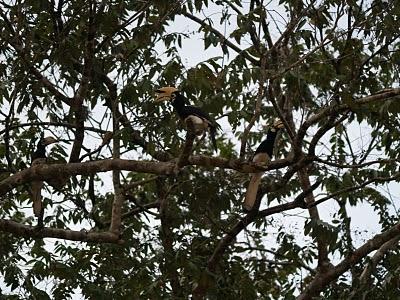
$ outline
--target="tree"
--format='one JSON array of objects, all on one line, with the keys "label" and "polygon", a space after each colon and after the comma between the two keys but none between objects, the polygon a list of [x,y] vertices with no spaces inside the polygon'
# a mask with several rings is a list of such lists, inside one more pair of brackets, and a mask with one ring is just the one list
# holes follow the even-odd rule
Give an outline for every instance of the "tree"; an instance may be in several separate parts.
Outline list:
[{"label": "tree", "polygon": [[[398,81],[400,6],[398,1],[289,0],[273,1],[253,0],[245,4],[237,0],[153,1],[46,1],[27,0],[0,2],[0,100],[1,116],[0,171],[1,290],[12,299],[26,297],[67,299],[78,293],[87,298],[146,298],[275,299],[309,299],[317,295],[329,299],[394,299],[400,296],[398,277],[400,227],[394,194],[399,186],[399,94]],[[218,135],[218,156],[207,143],[194,140],[167,106],[156,106],[153,101],[154,89],[168,85],[178,85],[192,103],[202,107],[219,120],[225,130]],[[285,127],[276,144],[276,156],[266,168],[249,162],[252,151],[265,136],[261,126],[274,117],[282,118]],[[29,183],[35,180],[46,181],[44,228],[37,227],[29,202]],[[245,214],[240,210],[249,174],[260,170],[266,172],[258,194],[260,208]],[[30,155],[42,131],[58,137],[61,141],[50,149],[48,164],[30,167]],[[222,54],[189,66],[180,56],[198,34],[204,39],[204,48]],[[378,219],[379,227],[360,236],[353,224],[363,208],[368,210],[367,217]],[[176,23],[186,24],[196,31],[170,31]],[[297,220],[298,229],[289,229],[289,220]],[[286,217],[294,211],[302,217]],[[331,203],[329,216],[323,212]]]}]

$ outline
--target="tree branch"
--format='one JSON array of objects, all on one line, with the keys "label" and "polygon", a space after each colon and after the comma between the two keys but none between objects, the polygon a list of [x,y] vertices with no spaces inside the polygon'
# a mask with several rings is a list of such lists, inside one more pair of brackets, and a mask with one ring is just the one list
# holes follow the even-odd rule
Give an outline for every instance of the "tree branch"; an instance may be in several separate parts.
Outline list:
[{"label": "tree branch", "polygon": [[182,12],[182,16],[183,15],[188,18],[197,23],[214,34],[221,40],[221,44],[225,44],[240,55],[244,57],[252,63],[257,66],[259,66],[260,62],[249,54],[246,50],[243,50],[236,45],[234,44],[230,41],[221,33],[208,24],[203,20],[187,12]]},{"label": "tree branch", "polygon": [[67,240],[80,241],[85,242],[108,243],[112,243],[121,244],[124,242],[119,237],[119,236],[109,232],[90,232],[83,230],[79,231],[67,230],[69,229],[49,228],[45,227],[38,230],[38,228],[26,225],[10,220],[0,219],[0,230],[18,236],[33,238],[55,238]]},{"label": "tree branch", "polygon": [[326,272],[321,274],[317,274],[314,278],[297,298],[297,300],[307,300],[313,297],[318,295],[326,286],[335,280],[341,275],[347,271],[351,266],[359,262],[364,258],[370,253],[375,250],[379,249],[382,245],[400,235],[400,223],[398,223],[388,230],[380,234],[375,235],[375,236],[353,252],[352,254],[348,256],[337,265],[330,269]]},{"label": "tree branch", "polygon": [[[44,164],[30,167],[7,178],[0,182],[0,195],[4,194],[10,191],[14,188],[22,184],[36,180],[47,180],[52,178],[57,174],[62,174],[66,176],[79,175],[86,175],[114,170],[118,170],[133,171],[141,173],[148,173],[162,175],[173,175],[176,165],[175,161],[165,162],[142,161],[118,159],[105,159],[107,160],[90,161],[79,163],[55,164]],[[225,169],[232,169],[244,173],[252,173],[280,168],[289,165],[289,161],[284,159],[271,162],[267,167],[262,167],[252,163],[247,163],[236,159],[230,160],[218,157],[196,156],[191,156],[189,159],[189,165],[196,165],[206,167],[217,167]]]}]

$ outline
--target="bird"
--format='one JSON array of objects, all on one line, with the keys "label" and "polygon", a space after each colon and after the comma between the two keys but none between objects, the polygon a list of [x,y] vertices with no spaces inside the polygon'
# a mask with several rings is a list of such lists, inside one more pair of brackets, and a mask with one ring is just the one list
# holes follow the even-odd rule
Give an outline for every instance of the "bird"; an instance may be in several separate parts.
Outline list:
[{"label": "bird", "polygon": [[[32,154],[31,161],[31,165],[33,166],[46,163],[47,159],[46,154],[46,146],[59,141],[52,136],[44,137],[44,133],[41,133],[41,136],[37,144],[36,150]],[[39,225],[42,221],[43,215],[43,209],[41,193],[44,184],[43,181],[38,181],[36,180],[31,183],[31,193],[33,209],[34,214],[39,220]]]},{"label": "bird", "polygon": [[180,119],[186,122],[191,119],[194,129],[196,135],[202,135],[205,131],[209,132],[214,149],[217,151],[217,145],[215,136],[217,129],[220,129],[220,125],[206,112],[195,106],[188,105],[189,103],[188,99],[181,94],[180,90],[174,87],[163,87],[156,90],[156,97],[155,102],[160,103],[164,101],[170,101]]},{"label": "bird", "polygon": [[[273,152],[274,145],[278,130],[284,127],[283,123],[278,117],[274,122],[272,127],[268,131],[266,139],[260,144],[256,150],[252,160],[255,164],[266,166],[270,162]],[[261,179],[263,172],[258,172],[256,173],[252,173],[243,204],[243,209],[248,212],[252,210],[254,206],[256,199],[258,189]]]}]

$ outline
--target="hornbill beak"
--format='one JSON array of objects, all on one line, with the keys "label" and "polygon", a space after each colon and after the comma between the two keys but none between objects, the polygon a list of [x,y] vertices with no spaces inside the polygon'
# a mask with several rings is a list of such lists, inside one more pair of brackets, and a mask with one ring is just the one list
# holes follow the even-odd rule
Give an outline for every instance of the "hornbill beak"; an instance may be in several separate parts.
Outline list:
[{"label": "hornbill beak", "polygon": [[43,137],[42,144],[45,146],[55,143],[59,142],[58,141],[58,140],[51,136],[49,136],[44,138]]},{"label": "hornbill beak", "polygon": [[168,101],[174,98],[174,97],[173,93],[179,91],[177,88],[173,87],[163,87],[155,91],[156,95],[155,103],[160,103],[164,101]]},{"label": "hornbill beak", "polygon": [[[279,118],[275,118],[273,122],[272,127],[272,128],[276,130],[276,129],[280,129],[284,128],[284,125],[281,119]],[[268,125],[262,125],[263,129],[267,129],[271,127],[271,125],[267,124]]]}]

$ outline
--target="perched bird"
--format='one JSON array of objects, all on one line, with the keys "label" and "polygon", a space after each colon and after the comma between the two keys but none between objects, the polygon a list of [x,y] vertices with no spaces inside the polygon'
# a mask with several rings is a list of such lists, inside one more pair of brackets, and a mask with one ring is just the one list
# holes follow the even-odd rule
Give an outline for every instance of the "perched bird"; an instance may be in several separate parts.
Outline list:
[{"label": "perched bird", "polygon": [[[266,166],[270,161],[272,157],[274,145],[276,137],[278,130],[284,127],[282,122],[280,119],[276,119],[272,127],[268,131],[266,139],[260,144],[256,150],[252,160],[255,163]],[[244,210],[248,211],[252,210],[255,203],[256,198],[258,189],[261,179],[263,172],[251,173],[251,178],[248,186],[245,198],[243,205]]]},{"label": "perched bird", "polygon": [[163,101],[170,101],[175,111],[181,119],[186,123],[189,119],[192,121],[196,135],[202,135],[205,131],[209,131],[211,138],[215,151],[217,151],[216,139],[215,138],[216,130],[220,128],[220,125],[214,120],[205,112],[199,108],[194,106],[188,105],[189,102],[187,98],[183,96],[177,88],[173,87],[164,87],[155,91],[157,95],[155,102],[159,103]]},{"label": "perched bird", "polygon": [[[40,164],[46,163],[46,146],[58,141],[55,138],[50,136],[45,138],[43,132],[35,150],[32,155],[32,166]],[[39,222],[43,221],[42,220],[43,214],[43,209],[41,195],[41,190],[43,186],[43,181],[33,181],[31,184],[31,190],[33,206],[33,211],[35,216],[39,218]]]}]

